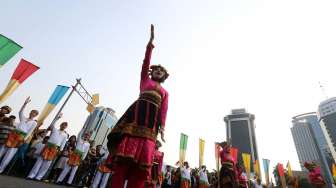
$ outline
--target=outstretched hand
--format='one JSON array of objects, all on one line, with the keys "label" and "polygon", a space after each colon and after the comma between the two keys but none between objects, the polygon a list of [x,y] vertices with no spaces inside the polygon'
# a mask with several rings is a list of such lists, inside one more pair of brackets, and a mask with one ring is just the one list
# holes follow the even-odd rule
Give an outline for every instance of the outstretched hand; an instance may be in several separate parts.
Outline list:
[{"label": "outstretched hand", "polygon": [[152,43],[154,39],[154,26],[155,25],[151,24],[151,33],[149,43]]},{"label": "outstretched hand", "polygon": [[30,97],[27,97],[24,103],[25,105],[31,102],[31,101]]},{"label": "outstretched hand", "polygon": [[63,114],[64,113],[59,113],[56,118],[57,118],[57,120],[62,118]]}]

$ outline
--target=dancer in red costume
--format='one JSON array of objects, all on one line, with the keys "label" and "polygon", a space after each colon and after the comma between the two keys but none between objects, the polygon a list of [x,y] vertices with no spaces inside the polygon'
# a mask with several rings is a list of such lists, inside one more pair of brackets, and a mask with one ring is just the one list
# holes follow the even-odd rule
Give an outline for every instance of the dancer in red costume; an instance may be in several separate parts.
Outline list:
[{"label": "dancer in red costume", "polygon": [[162,173],[162,169],[164,153],[160,151],[159,152],[159,148],[163,145],[159,142],[161,141],[157,141],[156,144],[156,149],[155,151],[153,165],[151,169],[151,173],[149,177],[148,178],[147,187],[145,188],[156,188],[158,184],[160,187],[162,182],[161,179]]},{"label": "dancer in red costume", "polygon": [[239,188],[248,188],[248,180],[246,174],[243,173],[243,169],[242,166],[241,166],[238,164],[236,165],[237,169],[239,184]]},{"label": "dancer in red costume", "polygon": [[305,168],[309,171],[309,179],[312,185],[316,188],[321,188],[325,187],[326,184],[321,174],[321,171],[319,166],[313,162],[305,162],[304,164]]},{"label": "dancer in red costume", "polygon": [[164,132],[165,122],[168,105],[168,92],[160,85],[165,81],[168,76],[166,69],[160,65],[154,65],[150,66],[150,62],[152,51],[154,47],[152,43],[154,39],[154,26],[151,24],[151,36],[147,47],[144,61],[142,66],[140,88],[140,96],[128,109],[120,119],[109,135],[108,138],[108,147],[111,156],[109,158],[114,162],[114,174],[112,178],[111,188],[123,188],[125,180],[127,180],[127,188],[140,188],[144,187],[144,183],[150,174],[154,158],[156,142],[158,133],[160,133],[162,141],[164,141]]},{"label": "dancer in red costume", "polygon": [[234,160],[230,153],[230,149],[231,147],[227,142],[223,142],[218,145],[220,145],[222,149],[220,153],[220,157],[222,166],[220,170],[220,179],[219,177],[220,188],[238,188],[238,178],[236,169],[236,165]]}]

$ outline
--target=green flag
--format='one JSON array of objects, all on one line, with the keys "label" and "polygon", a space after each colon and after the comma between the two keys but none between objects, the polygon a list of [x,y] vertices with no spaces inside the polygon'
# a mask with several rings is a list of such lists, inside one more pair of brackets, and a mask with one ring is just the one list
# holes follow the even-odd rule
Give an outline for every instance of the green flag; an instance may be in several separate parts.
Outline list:
[{"label": "green flag", "polygon": [[10,39],[0,34],[0,68],[10,59],[19,51],[23,48],[22,47]]},{"label": "green flag", "polygon": [[180,152],[179,159],[180,165],[183,165],[183,163],[185,160],[186,150],[187,148],[188,136],[182,133],[181,132],[180,143]]}]

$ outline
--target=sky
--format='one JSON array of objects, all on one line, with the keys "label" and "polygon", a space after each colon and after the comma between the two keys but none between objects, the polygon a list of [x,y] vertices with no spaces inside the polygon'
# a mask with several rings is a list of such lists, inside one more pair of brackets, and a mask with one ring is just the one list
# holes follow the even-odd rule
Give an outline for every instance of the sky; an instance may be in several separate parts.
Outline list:
[{"label": "sky", "polygon": [[[164,65],[171,74],[164,84],[170,95],[168,115],[166,125],[166,142],[163,147],[166,163],[173,164],[178,160],[179,140],[181,131],[190,137],[186,157],[193,167],[198,165],[198,138],[205,139],[205,164],[214,169],[214,142],[224,140],[226,135],[223,117],[236,108],[246,108],[249,113],[255,114],[255,120],[258,150],[260,158],[270,159],[272,167],[278,162],[286,163],[289,159],[293,169],[300,169],[298,159],[290,130],[292,116],[317,110],[318,104],[327,97],[320,89],[318,82],[323,84],[328,97],[336,96],[335,64],[336,60],[336,21],[336,2],[332,0],[251,0],[184,0],[156,1],[152,0],[134,1],[126,0],[122,1],[108,0],[93,1],[87,0],[64,0],[52,1],[41,0],[23,1],[1,0],[0,13],[0,32],[25,47],[0,70],[0,90],[5,87],[20,58],[25,58],[42,68],[28,79],[5,103],[13,107],[16,114],[27,95],[33,99],[27,110],[34,108],[42,110],[55,86],[59,84],[71,86],[77,78],[82,78],[83,84],[90,93],[100,93],[100,105],[113,108],[119,117],[138,96],[141,64],[149,37],[150,24],[155,24],[155,36],[152,63]],[[88,114],[85,104],[79,96],[74,95],[64,110],[64,120],[69,122],[68,133],[77,134],[83,125]],[[56,109],[45,122],[51,121]]]}]

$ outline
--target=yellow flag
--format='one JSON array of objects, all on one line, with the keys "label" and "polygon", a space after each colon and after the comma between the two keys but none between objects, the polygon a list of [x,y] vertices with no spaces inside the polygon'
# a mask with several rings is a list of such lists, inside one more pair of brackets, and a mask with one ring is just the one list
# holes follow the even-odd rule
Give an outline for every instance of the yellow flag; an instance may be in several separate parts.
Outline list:
[{"label": "yellow flag", "polygon": [[293,174],[290,163],[288,160],[287,166],[288,176],[293,177]]},{"label": "yellow flag", "polygon": [[92,113],[93,112],[95,108],[92,104],[88,104],[87,108],[86,108],[89,113]]},{"label": "yellow flag", "polygon": [[199,167],[201,167],[204,163],[204,149],[205,141],[203,139],[199,139]]},{"label": "yellow flag", "polygon": [[247,175],[248,179],[250,179],[251,162],[251,155],[247,153],[242,153],[242,156],[244,165]]},{"label": "yellow flag", "polygon": [[261,176],[260,169],[260,165],[258,160],[255,160],[254,164],[254,168],[255,174],[257,177],[261,179],[262,177]]},{"label": "yellow flag", "polygon": [[91,105],[92,104],[94,106],[98,104],[99,104],[99,94],[94,94],[92,97]]},{"label": "yellow flag", "polygon": [[332,174],[335,180],[336,176],[336,165],[334,162],[332,165]]}]

